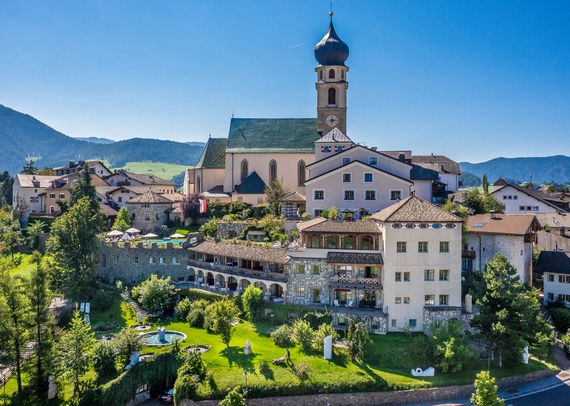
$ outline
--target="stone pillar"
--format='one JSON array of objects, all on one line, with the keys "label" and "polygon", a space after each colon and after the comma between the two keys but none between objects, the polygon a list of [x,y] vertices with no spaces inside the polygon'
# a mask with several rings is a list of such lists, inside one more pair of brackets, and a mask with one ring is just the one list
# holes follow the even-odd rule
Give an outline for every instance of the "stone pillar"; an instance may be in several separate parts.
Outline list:
[{"label": "stone pillar", "polygon": [[470,314],[473,312],[472,297],[470,294],[466,294],[465,297],[465,312]]},{"label": "stone pillar", "polygon": [[332,359],[332,336],[328,336],[324,338],[324,358],[328,360]]},{"label": "stone pillar", "polygon": [[270,302],[271,299],[269,298],[271,297],[270,292],[270,288],[268,287],[266,288],[267,302]]},{"label": "stone pillar", "polygon": [[[229,295],[229,277],[225,277],[224,280],[225,293],[228,293]],[[237,289],[239,290],[239,283]]]},{"label": "stone pillar", "polygon": [[284,299],[283,303],[286,304],[287,304],[287,291],[285,290],[283,290],[283,299]]}]

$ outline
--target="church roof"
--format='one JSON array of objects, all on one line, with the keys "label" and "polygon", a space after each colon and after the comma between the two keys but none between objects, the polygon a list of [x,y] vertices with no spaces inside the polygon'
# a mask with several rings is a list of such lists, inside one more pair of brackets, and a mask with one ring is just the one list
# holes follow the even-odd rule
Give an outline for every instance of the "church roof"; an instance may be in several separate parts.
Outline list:
[{"label": "church roof", "polygon": [[314,154],[314,142],[321,137],[317,131],[317,123],[315,118],[298,118],[264,119],[232,118],[230,124],[226,153],[301,153]]},{"label": "church roof", "polygon": [[353,141],[340,130],[336,127],[335,127],[316,141],[318,143],[353,143]]},{"label": "church roof", "polygon": [[226,138],[209,138],[200,156],[195,168],[225,168],[225,156],[228,139]]},{"label": "church roof", "polygon": [[461,218],[445,211],[434,205],[416,196],[411,196],[372,215],[373,219],[381,221],[397,222],[401,221],[406,222],[408,221],[413,222],[459,222],[463,221]]},{"label": "church roof", "polygon": [[236,185],[235,189],[236,193],[241,194],[263,194],[266,188],[265,184],[256,171],[253,171],[240,185]]},{"label": "church roof", "polygon": [[343,66],[349,55],[349,46],[341,40],[337,34],[334,28],[331,14],[331,20],[328,31],[318,44],[315,47],[314,52],[315,58],[320,65],[329,66],[339,65]]}]

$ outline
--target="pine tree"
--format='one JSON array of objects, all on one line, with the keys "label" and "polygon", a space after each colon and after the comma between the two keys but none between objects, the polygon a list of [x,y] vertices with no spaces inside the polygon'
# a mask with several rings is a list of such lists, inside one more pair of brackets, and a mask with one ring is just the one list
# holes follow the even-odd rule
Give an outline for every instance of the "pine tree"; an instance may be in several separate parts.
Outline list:
[{"label": "pine tree", "polygon": [[476,392],[472,394],[470,401],[476,406],[504,406],[504,400],[498,396],[497,391],[498,387],[495,383],[495,378],[491,378],[489,371],[482,371],[477,374],[475,384]]},{"label": "pine tree", "polygon": [[131,223],[130,220],[126,206],[122,206],[119,210],[115,221],[112,227],[112,230],[117,230],[124,231],[130,228]]}]

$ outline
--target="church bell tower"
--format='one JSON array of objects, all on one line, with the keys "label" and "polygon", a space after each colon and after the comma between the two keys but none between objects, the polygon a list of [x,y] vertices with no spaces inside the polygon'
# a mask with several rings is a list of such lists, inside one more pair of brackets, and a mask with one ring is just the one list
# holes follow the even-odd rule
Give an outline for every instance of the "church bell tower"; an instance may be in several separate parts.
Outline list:
[{"label": "church bell tower", "polygon": [[346,135],[347,88],[348,90],[347,73],[349,68],[345,66],[345,62],[349,55],[349,50],[348,45],[339,38],[335,31],[332,20],[333,13],[329,12],[331,19],[328,31],[321,41],[317,44],[314,50],[314,54],[316,59],[319,64],[315,69],[317,76],[316,88],[317,92],[317,130],[322,136],[336,127]]}]

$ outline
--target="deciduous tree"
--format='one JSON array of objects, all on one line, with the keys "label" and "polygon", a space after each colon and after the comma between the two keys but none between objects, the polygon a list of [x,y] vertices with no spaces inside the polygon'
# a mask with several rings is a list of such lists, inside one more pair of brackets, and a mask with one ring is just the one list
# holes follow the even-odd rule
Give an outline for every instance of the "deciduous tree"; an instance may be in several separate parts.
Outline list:
[{"label": "deciduous tree", "polygon": [[159,278],[156,274],[152,274],[150,278],[140,283],[137,287],[133,288],[133,298],[138,301],[141,306],[148,312],[152,314],[160,314],[167,308],[171,306],[174,293],[172,285],[170,283],[171,279],[168,277]]},{"label": "deciduous tree", "polygon": [[131,224],[127,209],[125,206],[124,206],[119,209],[115,222],[113,223],[112,230],[116,230],[125,231],[130,228]]},{"label": "deciduous tree", "polygon": [[474,385],[477,391],[471,395],[470,401],[476,406],[504,406],[504,400],[499,397],[497,393],[498,387],[495,383],[495,378],[491,378],[489,371],[481,371],[477,376]]},{"label": "deciduous tree", "polygon": [[46,223],[40,220],[37,220],[27,225],[28,226],[26,230],[28,235],[28,242],[32,249],[37,249],[39,245],[39,239],[40,235],[45,231]]},{"label": "deciduous tree", "polygon": [[227,297],[224,297],[223,299],[216,302],[209,307],[209,313],[212,323],[212,331],[220,336],[228,348],[234,328],[234,322],[239,316],[240,312],[234,300]]},{"label": "deciduous tree", "polygon": [[242,303],[243,309],[249,321],[256,321],[260,320],[263,315],[263,291],[259,288],[252,285],[249,285],[245,290],[242,296]]}]

